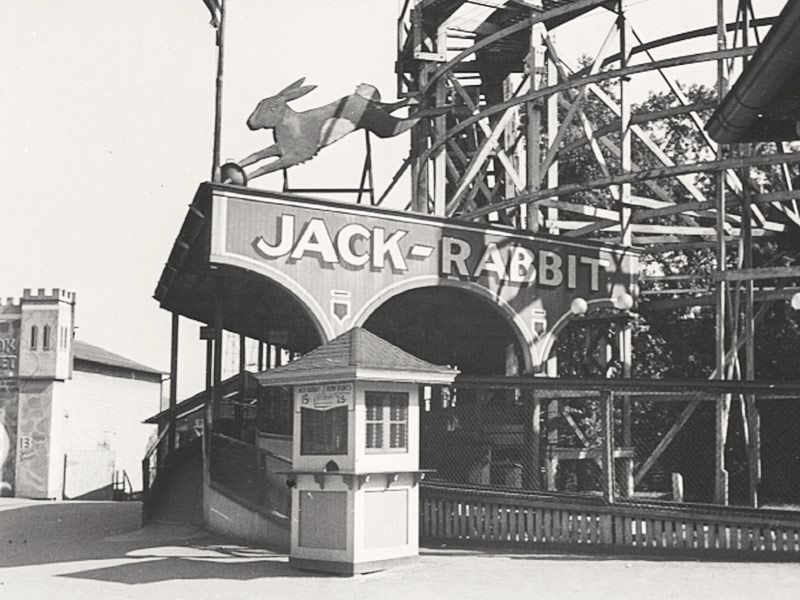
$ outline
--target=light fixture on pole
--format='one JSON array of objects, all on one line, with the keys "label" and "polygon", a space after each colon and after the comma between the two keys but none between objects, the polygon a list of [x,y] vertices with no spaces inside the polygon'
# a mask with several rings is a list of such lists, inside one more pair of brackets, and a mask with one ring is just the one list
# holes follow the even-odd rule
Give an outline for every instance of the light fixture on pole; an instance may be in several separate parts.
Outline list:
[{"label": "light fixture on pole", "polygon": [[790,303],[791,303],[791,307],[795,310],[800,310],[800,292],[796,292],[792,297]]},{"label": "light fixture on pole", "polygon": [[634,298],[628,293],[626,292],[614,298],[613,303],[615,308],[620,310],[627,311],[633,307],[634,303]]},{"label": "light fixture on pole", "polygon": [[588,304],[586,300],[580,297],[576,297],[571,303],[570,307],[570,311],[574,316],[582,315],[586,313],[588,309]]}]

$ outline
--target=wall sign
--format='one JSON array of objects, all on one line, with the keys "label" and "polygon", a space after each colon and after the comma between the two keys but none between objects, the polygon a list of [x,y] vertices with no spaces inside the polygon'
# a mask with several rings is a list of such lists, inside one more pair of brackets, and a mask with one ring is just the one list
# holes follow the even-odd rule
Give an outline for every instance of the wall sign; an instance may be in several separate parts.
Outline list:
[{"label": "wall sign", "polygon": [[354,390],[352,381],[344,383],[337,383],[310,385],[296,386],[294,391],[295,395],[295,406],[297,412],[301,409],[326,410],[343,407],[350,409],[354,407]]},{"label": "wall sign", "polygon": [[18,374],[19,336],[19,320],[2,320],[0,323],[0,379],[5,378],[16,378]]},{"label": "wall sign", "polygon": [[226,264],[257,272],[286,289],[305,305],[328,339],[365,323],[372,313],[394,296],[419,288],[454,287],[491,301],[516,330],[521,344],[535,354],[534,344],[569,311],[573,299],[612,301],[623,294],[636,295],[632,284],[638,270],[638,251],[629,248],[556,236],[535,234],[496,226],[460,222],[438,217],[317,200],[224,189],[212,189],[213,214],[209,263]]}]

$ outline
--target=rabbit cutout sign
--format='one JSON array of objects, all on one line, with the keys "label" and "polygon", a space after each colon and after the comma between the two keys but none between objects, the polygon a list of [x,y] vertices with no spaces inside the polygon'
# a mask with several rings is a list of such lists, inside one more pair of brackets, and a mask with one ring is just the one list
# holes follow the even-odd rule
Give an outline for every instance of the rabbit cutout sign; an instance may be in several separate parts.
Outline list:
[{"label": "rabbit cutout sign", "polygon": [[354,93],[323,106],[302,112],[295,112],[287,103],[311,92],[317,86],[305,85],[303,78],[288,86],[275,95],[260,101],[248,119],[247,124],[251,130],[264,129],[274,129],[275,143],[238,161],[238,167],[246,167],[268,158],[278,157],[247,174],[243,181],[302,163],[314,157],[322,148],[331,144],[357,129],[364,129],[382,138],[394,136],[411,129],[421,118],[442,115],[448,111],[450,107],[444,107],[418,111],[412,117],[400,118],[392,116],[391,112],[414,103],[411,98],[392,103],[381,103],[379,91],[370,84],[360,84]]}]

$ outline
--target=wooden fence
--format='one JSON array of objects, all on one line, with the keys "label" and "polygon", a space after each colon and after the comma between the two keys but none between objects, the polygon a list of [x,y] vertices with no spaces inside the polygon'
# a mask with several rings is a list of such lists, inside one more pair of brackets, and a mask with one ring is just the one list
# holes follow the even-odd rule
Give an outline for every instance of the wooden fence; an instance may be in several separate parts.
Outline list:
[{"label": "wooden fence", "polygon": [[461,544],[516,544],[529,546],[545,544],[592,546],[625,550],[632,548],[657,551],[764,553],[800,558],[800,512],[685,504],[624,502],[606,504],[600,498],[510,493],[453,486],[425,482],[420,487],[420,537],[424,540],[440,542],[446,540]]}]

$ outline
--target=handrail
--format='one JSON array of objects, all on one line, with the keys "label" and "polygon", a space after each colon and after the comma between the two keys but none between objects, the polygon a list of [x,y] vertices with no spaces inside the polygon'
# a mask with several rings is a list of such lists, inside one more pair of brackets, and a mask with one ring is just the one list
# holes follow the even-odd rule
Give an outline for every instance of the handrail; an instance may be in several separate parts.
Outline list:
[{"label": "handrail", "polygon": [[500,491],[425,480],[420,485],[421,491],[430,496],[446,497],[450,499],[470,502],[479,501],[497,503],[506,503],[527,507],[547,507],[569,510],[590,511],[631,517],[644,516],[651,518],[681,519],[685,521],[707,521],[711,518],[733,524],[800,527],[800,511],[792,511],[773,509],[758,509],[743,507],[665,502],[620,500],[614,504],[609,504],[599,497],[593,497],[525,491]]},{"label": "handrail", "polygon": [[258,446],[244,442],[235,438],[219,433],[211,433],[212,438],[224,439],[226,442],[230,442],[234,445],[255,450],[260,453],[275,459],[290,466],[292,465],[292,460],[286,457],[277,454],[273,452]]},{"label": "handrail", "polygon": [[170,429],[170,425],[167,424],[158,437],[149,444],[146,450],[143,460],[148,460],[157,448]]},{"label": "handrail", "polygon": [[148,498],[151,482],[150,478],[151,472],[151,468],[150,464],[151,458],[167,434],[170,428],[169,424],[161,431],[161,432],[156,439],[149,444],[146,450],[145,455],[141,462],[142,476],[142,498],[146,506]]}]

